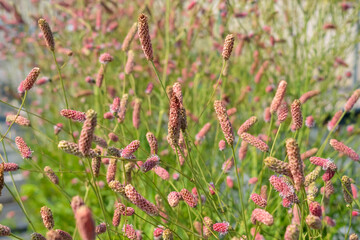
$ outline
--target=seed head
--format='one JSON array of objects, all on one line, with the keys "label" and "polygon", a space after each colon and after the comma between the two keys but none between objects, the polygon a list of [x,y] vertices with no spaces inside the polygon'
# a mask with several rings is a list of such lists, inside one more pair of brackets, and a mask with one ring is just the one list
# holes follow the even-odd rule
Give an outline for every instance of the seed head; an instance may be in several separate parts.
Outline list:
[{"label": "seed head", "polygon": [[149,61],[153,61],[153,50],[149,33],[148,19],[146,15],[141,13],[138,19],[138,34],[143,51],[147,60]]},{"label": "seed head", "polygon": [[348,204],[350,204],[354,201],[353,200],[351,185],[351,181],[349,177],[345,176],[343,176],[341,180],[343,189],[344,199]]},{"label": "seed head", "polygon": [[55,44],[52,32],[50,27],[46,20],[42,18],[41,17],[38,21],[38,23],[39,27],[43,34],[47,47],[53,52],[55,49]]}]

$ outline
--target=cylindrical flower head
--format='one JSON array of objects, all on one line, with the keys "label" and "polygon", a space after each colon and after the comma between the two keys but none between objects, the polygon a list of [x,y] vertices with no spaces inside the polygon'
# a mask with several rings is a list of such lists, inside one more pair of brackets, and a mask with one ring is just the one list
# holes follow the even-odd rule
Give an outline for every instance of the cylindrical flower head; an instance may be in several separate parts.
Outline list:
[{"label": "cylindrical flower head", "polygon": [[147,172],[149,171],[159,164],[160,159],[159,156],[155,155],[150,156],[146,161],[145,161],[141,167],[141,169],[143,172]]},{"label": "cylindrical flower head", "polygon": [[296,224],[291,224],[287,226],[284,238],[284,240],[298,240],[300,231],[299,228],[300,227]]},{"label": "cylindrical flower head", "polygon": [[102,86],[103,78],[104,80],[105,69],[103,65],[101,65],[97,73],[96,80],[96,86],[100,88]]},{"label": "cylindrical flower head", "polygon": [[6,118],[6,123],[9,125],[13,123],[13,122],[21,126],[30,126],[30,121],[26,118],[21,116],[11,115],[7,115]]},{"label": "cylindrical flower head", "polygon": [[265,208],[267,204],[267,200],[263,198],[259,195],[255,193],[254,193],[250,195],[251,200],[257,205],[261,207]]},{"label": "cylindrical flower head", "polygon": [[305,177],[304,186],[306,187],[308,186],[318,178],[321,171],[321,167],[319,166],[317,167]]},{"label": "cylindrical flower head", "polygon": [[289,165],[287,162],[281,161],[273,157],[268,157],[264,159],[264,162],[265,164],[268,168],[276,173],[285,175],[290,177],[291,179],[292,177],[292,176]]},{"label": "cylindrical flower head", "polygon": [[106,223],[100,223],[97,227],[96,225],[95,232],[97,235],[105,233],[107,228],[106,225]]},{"label": "cylindrical flower head", "polygon": [[170,192],[167,198],[168,202],[171,207],[176,207],[181,199],[182,199],[181,195],[177,192],[173,191],[174,192]]},{"label": "cylindrical flower head", "polygon": [[291,138],[286,140],[286,150],[288,155],[289,163],[290,170],[294,180],[296,190],[299,191],[305,180],[303,168],[303,163],[300,157],[300,155],[298,145],[295,139]]},{"label": "cylindrical flower head", "polygon": [[360,89],[356,89],[358,90],[355,90],[351,97],[350,97],[345,105],[344,110],[347,112],[351,111],[351,110],[358,100],[360,96]]},{"label": "cylindrical flower head", "polygon": [[310,162],[315,165],[320,166],[325,170],[330,169],[333,171],[335,171],[337,170],[337,166],[330,160],[332,159],[326,159],[318,157],[310,157]]},{"label": "cylindrical flower head", "polygon": [[62,116],[70,119],[76,121],[80,122],[84,122],[86,118],[86,114],[83,112],[81,112],[69,109],[64,109],[60,111],[60,115],[62,115]]},{"label": "cylindrical flower head", "polygon": [[209,131],[211,127],[211,124],[210,123],[206,123],[202,128],[196,135],[195,137],[196,141],[200,141],[199,142],[203,141],[206,135]]},{"label": "cylindrical flower head", "polygon": [[[39,233],[32,233],[31,236],[31,240],[47,240],[46,237],[45,237]],[[0,235],[1,237],[1,233]]]},{"label": "cylindrical flower head", "polygon": [[295,130],[295,131],[301,128],[303,124],[303,119],[301,109],[301,104],[299,100],[297,99],[292,103],[291,108],[292,122],[292,126],[294,126],[293,130]]},{"label": "cylindrical flower head", "polygon": [[119,123],[123,123],[125,119],[126,112],[128,103],[128,94],[124,94],[121,99],[120,103],[120,107],[118,115],[118,121]]},{"label": "cylindrical flower head", "polygon": [[91,148],[91,145],[95,128],[97,124],[97,113],[93,110],[91,109],[86,112],[86,119],[83,125],[79,141],[79,149],[81,153],[85,156],[88,156]]},{"label": "cylindrical flower head", "polygon": [[257,208],[253,210],[251,217],[251,222],[254,224],[256,224],[256,222],[259,222],[264,224],[268,226],[271,226],[273,223],[273,216],[268,212],[262,209]]},{"label": "cylindrical flower head", "polygon": [[337,129],[338,125],[336,125],[340,119],[343,113],[342,109],[341,111],[340,109],[339,111],[335,113],[333,117],[328,123],[327,127],[329,131],[333,130],[335,127],[335,125]]},{"label": "cylindrical flower head", "polygon": [[311,214],[316,216],[320,218],[322,217],[322,211],[321,207],[319,203],[315,201],[314,201],[310,203],[309,206],[309,210]]},{"label": "cylindrical flower head", "polygon": [[254,116],[251,117],[242,124],[239,128],[237,133],[240,137],[241,135],[241,134],[248,131],[251,127],[252,126],[257,122],[257,118]]},{"label": "cylindrical flower head", "polygon": [[[83,157],[83,154],[80,152],[79,147],[76,143],[69,142],[64,140],[63,140],[59,142],[58,147],[60,149],[66,152],[67,153],[80,157]],[[90,149],[89,152],[89,156],[92,157],[97,157],[98,155],[94,150]]]},{"label": "cylindrical flower head", "polygon": [[22,83],[22,87],[24,91],[28,91],[32,88],[40,73],[40,69],[37,67],[36,67],[32,69],[26,78]]},{"label": "cylindrical flower head", "polygon": [[111,183],[110,182],[115,180],[116,173],[117,167],[117,160],[115,159],[111,159],[108,167],[106,177],[107,183]]},{"label": "cylindrical flower head", "polygon": [[131,202],[142,210],[148,214],[152,216],[156,216],[159,215],[159,211],[157,207],[152,203],[147,200],[137,192],[135,188],[132,185],[128,184],[125,188],[125,192],[126,196],[129,200]]},{"label": "cylindrical flower head", "polygon": [[205,218],[204,216],[204,219],[203,224],[204,222],[203,231],[203,236],[206,240],[207,239],[212,236],[212,232],[211,232],[212,230],[213,222],[210,218],[206,216]]},{"label": "cylindrical flower head", "polygon": [[121,217],[121,212],[120,207],[119,209],[116,205],[113,216],[112,223],[114,227],[118,227],[120,223]]},{"label": "cylindrical flower head", "polygon": [[234,143],[234,134],[233,130],[232,125],[227,114],[227,112],[224,103],[220,100],[216,100],[214,103],[214,108],[222,130],[226,140],[229,145],[232,146]]},{"label": "cylindrical flower head", "polygon": [[127,238],[131,240],[136,240],[136,234],[135,230],[131,224],[129,224],[131,225],[127,224],[125,225],[124,225],[122,230]]},{"label": "cylindrical flower head", "polygon": [[267,201],[267,185],[262,185],[261,188],[260,192],[260,196],[265,200]]},{"label": "cylindrical flower head", "polygon": [[335,139],[331,139],[330,141],[330,145],[337,151],[344,154],[350,158],[355,161],[359,161],[360,159],[359,155],[351,148],[347,146],[343,143]]},{"label": "cylindrical flower head", "polygon": [[17,136],[15,139],[15,143],[23,159],[27,158],[31,158],[32,156],[32,152],[30,148],[29,148],[25,142],[21,137]]},{"label": "cylindrical flower head", "polygon": [[321,219],[319,217],[312,215],[308,215],[305,220],[307,225],[311,228],[314,229],[321,229],[322,225]]},{"label": "cylindrical flower head", "polygon": [[138,18],[138,34],[143,51],[147,60],[149,61],[153,61],[153,50],[149,33],[148,19],[146,15],[144,14],[140,14],[140,15]]},{"label": "cylindrical flower head", "polygon": [[11,229],[8,227],[0,224],[0,236],[10,236],[11,232]]},{"label": "cylindrical flower head", "polygon": [[303,161],[317,153],[318,149],[317,148],[313,148],[305,152],[300,155],[302,161]]},{"label": "cylindrical flower head", "polygon": [[223,48],[222,55],[224,60],[228,60],[230,57],[233,49],[234,43],[235,38],[233,34],[228,34],[225,39],[224,45]]},{"label": "cylindrical flower head", "polygon": [[112,181],[109,183],[108,184],[111,189],[115,192],[122,194],[124,197],[125,195],[125,186],[118,181],[117,180],[113,180],[115,181]]},{"label": "cylindrical flower head", "polygon": [[154,155],[158,153],[158,144],[157,140],[155,136],[152,132],[148,132],[146,135],[146,137],[150,147],[150,153]]},{"label": "cylindrical flower head", "polygon": [[42,18],[41,17],[38,21],[38,23],[39,27],[43,34],[47,47],[52,51],[56,50],[55,49],[55,44],[52,32],[50,27],[46,20]]},{"label": "cylindrical flower head", "polygon": [[282,102],[278,108],[277,112],[277,116],[279,123],[281,123],[285,121],[288,115],[288,107],[286,103],[284,101],[283,104]]},{"label": "cylindrical flower head", "polygon": [[307,92],[302,95],[299,99],[300,103],[303,104],[311,98],[318,95],[319,93],[320,95],[320,91],[316,90],[312,90],[312,91]]},{"label": "cylindrical flower head", "polygon": [[285,95],[287,86],[287,82],[283,80],[279,82],[279,84],[276,92],[271,104],[270,108],[270,112],[273,114],[277,111],[281,104]]},{"label": "cylindrical flower head", "polygon": [[105,139],[102,138],[96,135],[93,135],[93,142],[97,144],[98,145],[103,148],[107,148],[108,146],[108,145]]},{"label": "cylindrical flower head", "polygon": [[228,233],[229,227],[230,226],[228,222],[223,222],[221,223],[217,223],[213,224],[213,226],[212,227],[214,231],[218,232],[221,237],[225,236]]},{"label": "cylindrical flower head", "polygon": [[180,192],[180,194],[182,198],[190,207],[195,208],[197,206],[197,202],[194,196],[186,189],[182,189]]},{"label": "cylindrical flower head", "polygon": [[248,133],[242,133],[241,136],[242,139],[251,145],[255,147],[261,151],[264,152],[268,152],[269,150],[269,148],[267,144],[258,138]]},{"label": "cylindrical flower head", "polygon": [[351,186],[351,181],[349,177],[345,176],[343,176],[341,180],[342,184],[344,199],[348,204],[351,204],[353,201],[352,191]]},{"label": "cylindrical flower head", "polygon": [[134,68],[135,63],[134,60],[135,56],[133,51],[131,49],[128,53],[128,56],[127,61],[125,67],[125,74],[129,75],[130,74],[131,74]]},{"label": "cylindrical flower head", "polygon": [[54,225],[54,222],[52,212],[49,207],[43,206],[40,211],[44,226],[49,230],[53,229]]},{"label": "cylindrical flower head", "polygon": [[2,190],[4,186],[4,163],[0,163],[0,195],[1,197]]},{"label": "cylindrical flower head", "polygon": [[122,44],[122,50],[125,52],[129,51],[130,47],[131,44],[134,38],[136,33],[137,33],[138,28],[137,25],[139,24],[135,23],[134,23],[127,34]]},{"label": "cylindrical flower head", "polygon": [[126,158],[131,158],[132,154],[140,147],[140,142],[139,140],[135,140],[133,141],[122,150],[121,157]]},{"label": "cylindrical flower head", "polygon": [[57,176],[52,169],[48,166],[47,165],[44,169],[44,172],[45,174],[50,180],[52,182],[55,184],[59,184],[59,180]]},{"label": "cylindrical flower head", "polygon": [[76,223],[77,228],[80,235],[81,239],[86,240],[95,240],[96,236],[95,229],[95,224],[93,219],[91,209],[84,205],[77,210],[75,215]]},{"label": "cylindrical flower head", "polygon": [[181,109],[179,99],[174,95],[173,95],[170,100],[169,123],[168,121],[168,135],[170,142],[169,142],[171,146],[176,147],[178,143],[180,134],[180,111]]},{"label": "cylindrical flower head", "polygon": [[140,115],[141,105],[141,101],[140,99],[136,99],[135,102],[134,106],[132,119],[133,121],[133,126],[137,129],[139,129],[140,123]]},{"label": "cylindrical flower head", "polygon": [[279,192],[281,197],[285,198],[290,196],[294,194],[294,190],[292,186],[287,182],[284,181],[283,178],[278,177],[274,175],[270,177],[269,180],[271,184],[274,188],[275,190]]}]

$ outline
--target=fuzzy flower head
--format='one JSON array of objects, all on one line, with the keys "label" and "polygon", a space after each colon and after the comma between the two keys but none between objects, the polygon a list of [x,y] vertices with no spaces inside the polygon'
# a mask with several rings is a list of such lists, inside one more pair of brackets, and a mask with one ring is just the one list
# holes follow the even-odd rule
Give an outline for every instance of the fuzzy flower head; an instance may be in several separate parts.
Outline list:
[{"label": "fuzzy flower head", "polygon": [[214,231],[218,232],[221,237],[225,236],[228,232],[230,224],[229,223],[224,221],[225,222],[220,223],[216,223],[212,226]]},{"label": "fuzzy flower head", "polygon": [[99,62],[102,64],[106,64],[113,61],[113,56],[108,53],[104,53],[102,54],[101,54],[99,58]]},{"label": "fuzzy flower head", "polygon": [[23,159],[28,158],[28,159],[32,157],[32,153],[31,149],[30,149],[22,138],[18,136],[18,137],[15,138],[15,143]]}]

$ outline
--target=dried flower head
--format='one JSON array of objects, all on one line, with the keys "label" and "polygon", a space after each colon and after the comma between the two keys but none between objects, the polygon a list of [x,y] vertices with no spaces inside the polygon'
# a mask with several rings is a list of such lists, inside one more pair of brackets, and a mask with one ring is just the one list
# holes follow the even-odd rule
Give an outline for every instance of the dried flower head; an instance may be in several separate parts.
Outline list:
[{"label": "dried flower head", "polygon": [[303,124],[303,119],[301,109],[301,102],[297,99],[295,100],[294,100],[291,106],[292,124],[293,128],[291,129],[295,131],[301,128]]},{"label": "dried flower head", "polygon": [[43,34],[47,47],[52,51],[56,50],[55,49],[55,44],[52,32],[50,27],[46,20],[42,18],[41,17],[38,21],[38,23],[39,27]]},{"label": "dried flower head", "polygon": [[86,119],[83,125],[79,141],[79,149],[81,153],[85,156],[88,156],[91,148],[91,145],[93,138],[94,131],[97,124],[97,113],[93,110],[91,109],[86,112]]},{"label": "dried flower head", "polygon": [[39,233],[32,233],[31,236],[31,240],[46,240],[46,237],[45,237]]},{"label": "dried flower head", "polygon": [[1,197],[2,190],[4,186],[4,163],[0,163],[0,195]]},{"label": "dried flower head", "polygon": [[0,236],[9,236],[11,235],[11,231],[9,227],[5,226],[0,224]]},{"label": "dried flower head", "polygon": [[304,186],[306,187],[308,186],[318,178],[321,171],[321,167],[319,166],[317,167],[305,177]]},{"label": "dried flower head", "polygon": [[291,179],[292,177],[292,176],[289,165],[287,162],[281,161],[273,157],[268,157],[264,159],[264,161],[265,165],[271,170],[279,174],[282,174],[290,177]]},{"label": "dried flower head", "polygon": [[321,229],[322,225],[321,219],[319,217],[312,215],[308,215],[305,220],[307,225],[311,228],[314,229]]},{"label": "dried flower head", "polygon": [[144,14],[140,14],[140,15],[138,18],[138,34],[141,44],[143,51],[147,60],[149,61],[153,61],[153,50],[149,33],[148,19],[146,15]]},{"label": "dried flower head", "polygon": [[351,181],[349,177],[347,176],[343,176],[341,179],[343,189],[343,193],[345,201],[349,204],[350,204],[354,201],[353,200],[351,185]]}]

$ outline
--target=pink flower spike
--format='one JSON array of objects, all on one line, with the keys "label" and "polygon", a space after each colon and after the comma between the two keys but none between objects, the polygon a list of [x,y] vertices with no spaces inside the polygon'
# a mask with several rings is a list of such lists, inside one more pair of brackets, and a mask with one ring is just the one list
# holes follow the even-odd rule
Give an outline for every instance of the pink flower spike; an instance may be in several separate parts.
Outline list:
[{"label": "pink flower spike", "polygon": [[256,224],[256,222],[259,222],[264,224],[268,226],[270,226],[272,225],[274,220],[272,215],[266,211],[262,209],[256,208],[258,209],[254,209],[251,216],[251,222],[254,224]]},{"label": "pink flower spike", "polygon": [[267,204],[267,201],[264,199],[259,195],[255,193],[252,193],[250,197],[253,202],[257,205],[261,207],[265,208]]},{"label": "pink flower spike", "polygon": [[217,223],[213,224],[213,230],[219,233],[222,238],[224,236],[228,233],[229,227],[230,226],[228,222],[223,222],[221,223]]},{"label": "pink flower spike", "polygon": [[23,159],[27,158],[31,158],[32,157],[32,153],[31,149],[30,149],[22,138],[18,136],[18,137],[15,138],[15,143]]},{"label": "pink flower spike", "polygon": [[351,148],[347,146],[343,143],[335,139],[331,139],[330,141],[330,145],[337,151],[344,154],[350,158],[355,161],[359,161],[360,159],[359,155]]}]

